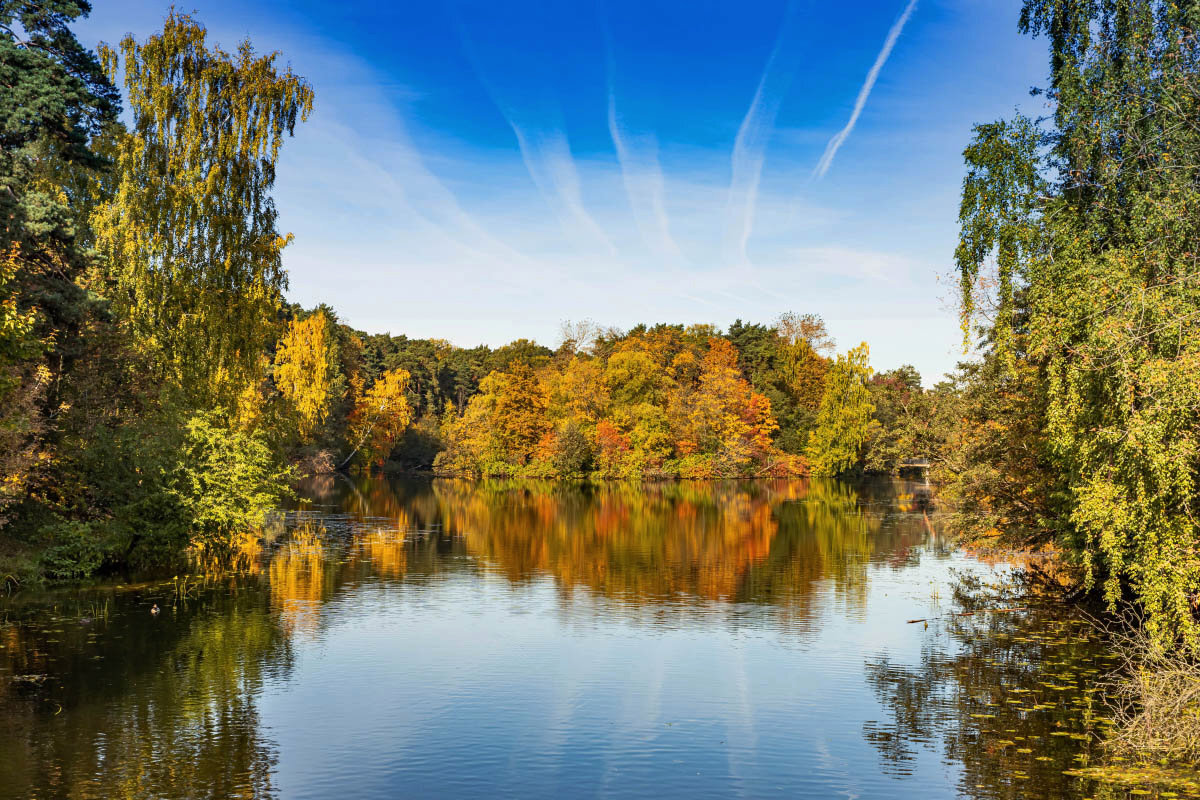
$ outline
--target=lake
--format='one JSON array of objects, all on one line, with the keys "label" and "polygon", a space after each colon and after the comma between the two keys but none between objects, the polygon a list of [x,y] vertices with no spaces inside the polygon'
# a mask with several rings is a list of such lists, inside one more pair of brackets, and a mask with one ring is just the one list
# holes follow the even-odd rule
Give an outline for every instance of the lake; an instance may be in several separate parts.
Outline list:
[{"label": "lake", "polygon": [[920,484],[889,480],[856,485],[824,481],[572,485],[559,483],[325,478],[303,485],[299,499],[237,573],[17,593],[0,604],[0,798],[71,798],[716,797],[1082,798],[1097,788],[1063,773],[1099,757],[1094,734],[1107,722],[1092,684],[1111,667],[1086,623],[1061,608],[1016,596],[1006,565],[986,563],[952,548],[928,516]]}]

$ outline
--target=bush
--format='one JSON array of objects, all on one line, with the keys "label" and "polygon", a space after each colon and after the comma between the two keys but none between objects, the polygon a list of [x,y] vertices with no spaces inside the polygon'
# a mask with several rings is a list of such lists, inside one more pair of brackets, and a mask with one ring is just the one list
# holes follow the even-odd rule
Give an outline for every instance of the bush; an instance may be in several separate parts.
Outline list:
[{"label": "bush", "polygon": [[281,466],[262,432],[246,433],[231,426],[224,413],[218,411],[198,414],[187,421],[180,458],[168,480],[168,494],[175,499],[190,521],[192,550],[203,557],[223,559],[232,554],[234,542],[238,536],[260,528],[267,514],[276,508],[288,492],[286,482],[289,472]]},{"label": "bush", "polygon": [[78,579],[90,576],[99,570],[105,560],[106,554],[105,539],[95,523],[64,521],[41,529],[41,533],[52,544],[43,551],[40,558],[40,570],[48,577],[56,579]]},{"label": "bush", "polygon": [[556,474],[560,477],[584,477],[594,469],[595,455],[591,443],[577,424],[573,422],[567,422],[560,431],[556,439],[552,462]]}]

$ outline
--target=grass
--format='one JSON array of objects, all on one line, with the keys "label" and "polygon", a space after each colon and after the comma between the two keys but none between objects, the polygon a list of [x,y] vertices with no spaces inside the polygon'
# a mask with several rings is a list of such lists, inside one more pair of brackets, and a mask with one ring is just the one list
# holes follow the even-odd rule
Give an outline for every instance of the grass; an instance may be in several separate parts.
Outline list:
[{"label": "grass", "polygon": [[10,593],[21,587],[40,582],[42,577],[39,559],[42,552],[40,548],[25,542],[18,541],[0,533],[0,593]]}]

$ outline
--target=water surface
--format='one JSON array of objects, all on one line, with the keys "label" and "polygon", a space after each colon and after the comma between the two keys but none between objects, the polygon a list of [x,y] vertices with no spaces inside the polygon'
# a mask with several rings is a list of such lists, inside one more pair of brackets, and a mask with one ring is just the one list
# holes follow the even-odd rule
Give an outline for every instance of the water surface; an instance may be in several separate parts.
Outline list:
[{"label": "water surface", "polygon": [[858,486],[812,481],[577,486],[559,483],[360,480],[326,478],[303,487],[303,498],[243,572],[218,578],[115,584],[9,598],[0,609],[0,797],[283,797],[681,797],[1084,797],[1094,789],[1063,773],[1096,757],[1095,734],[1105,720],[1090,683],[1107,668],[1086,626],[1052,607],[965,616],[954,592],[964,579],[999,607],[1008,570],[955,552],[928,522],[919,485],[889,481]]}]

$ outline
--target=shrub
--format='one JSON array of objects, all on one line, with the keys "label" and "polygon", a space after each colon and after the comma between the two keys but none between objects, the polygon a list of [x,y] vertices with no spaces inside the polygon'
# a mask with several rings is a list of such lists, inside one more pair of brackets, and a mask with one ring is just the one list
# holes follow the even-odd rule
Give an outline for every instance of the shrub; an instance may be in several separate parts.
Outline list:
[{"label": "shrub", "polygon": [[280,465],[262,433],[245,433],[231,426],[224,412],[217,411],[198,414],[187,421],[180,457],[168,481],[168,493],[178,502],[190,521],[192,551],[205,558],[214,557],[221,559],[231,555],[236,537],[261,527],[267,513],[275,509],[288,491],[286,482],[289,472]]},{"label": "shrub", "polygon": [[98,571],[105,559],[106,551],[101,533],[96,524],[76,521],[66,521],[42,528],[41,533],[52,544],[43,551],[40,558],[40,568],[46,576],[56,579],[76,579],[88,577]]},{"label": "shrub", "polygon": [[591,472],[594,467],[595,458],[593,448],[587,437],[577,424],[572,421],[565,424],[559,432],[556,439],[552,460],[553,467],[559,477],[582,477]]}]

